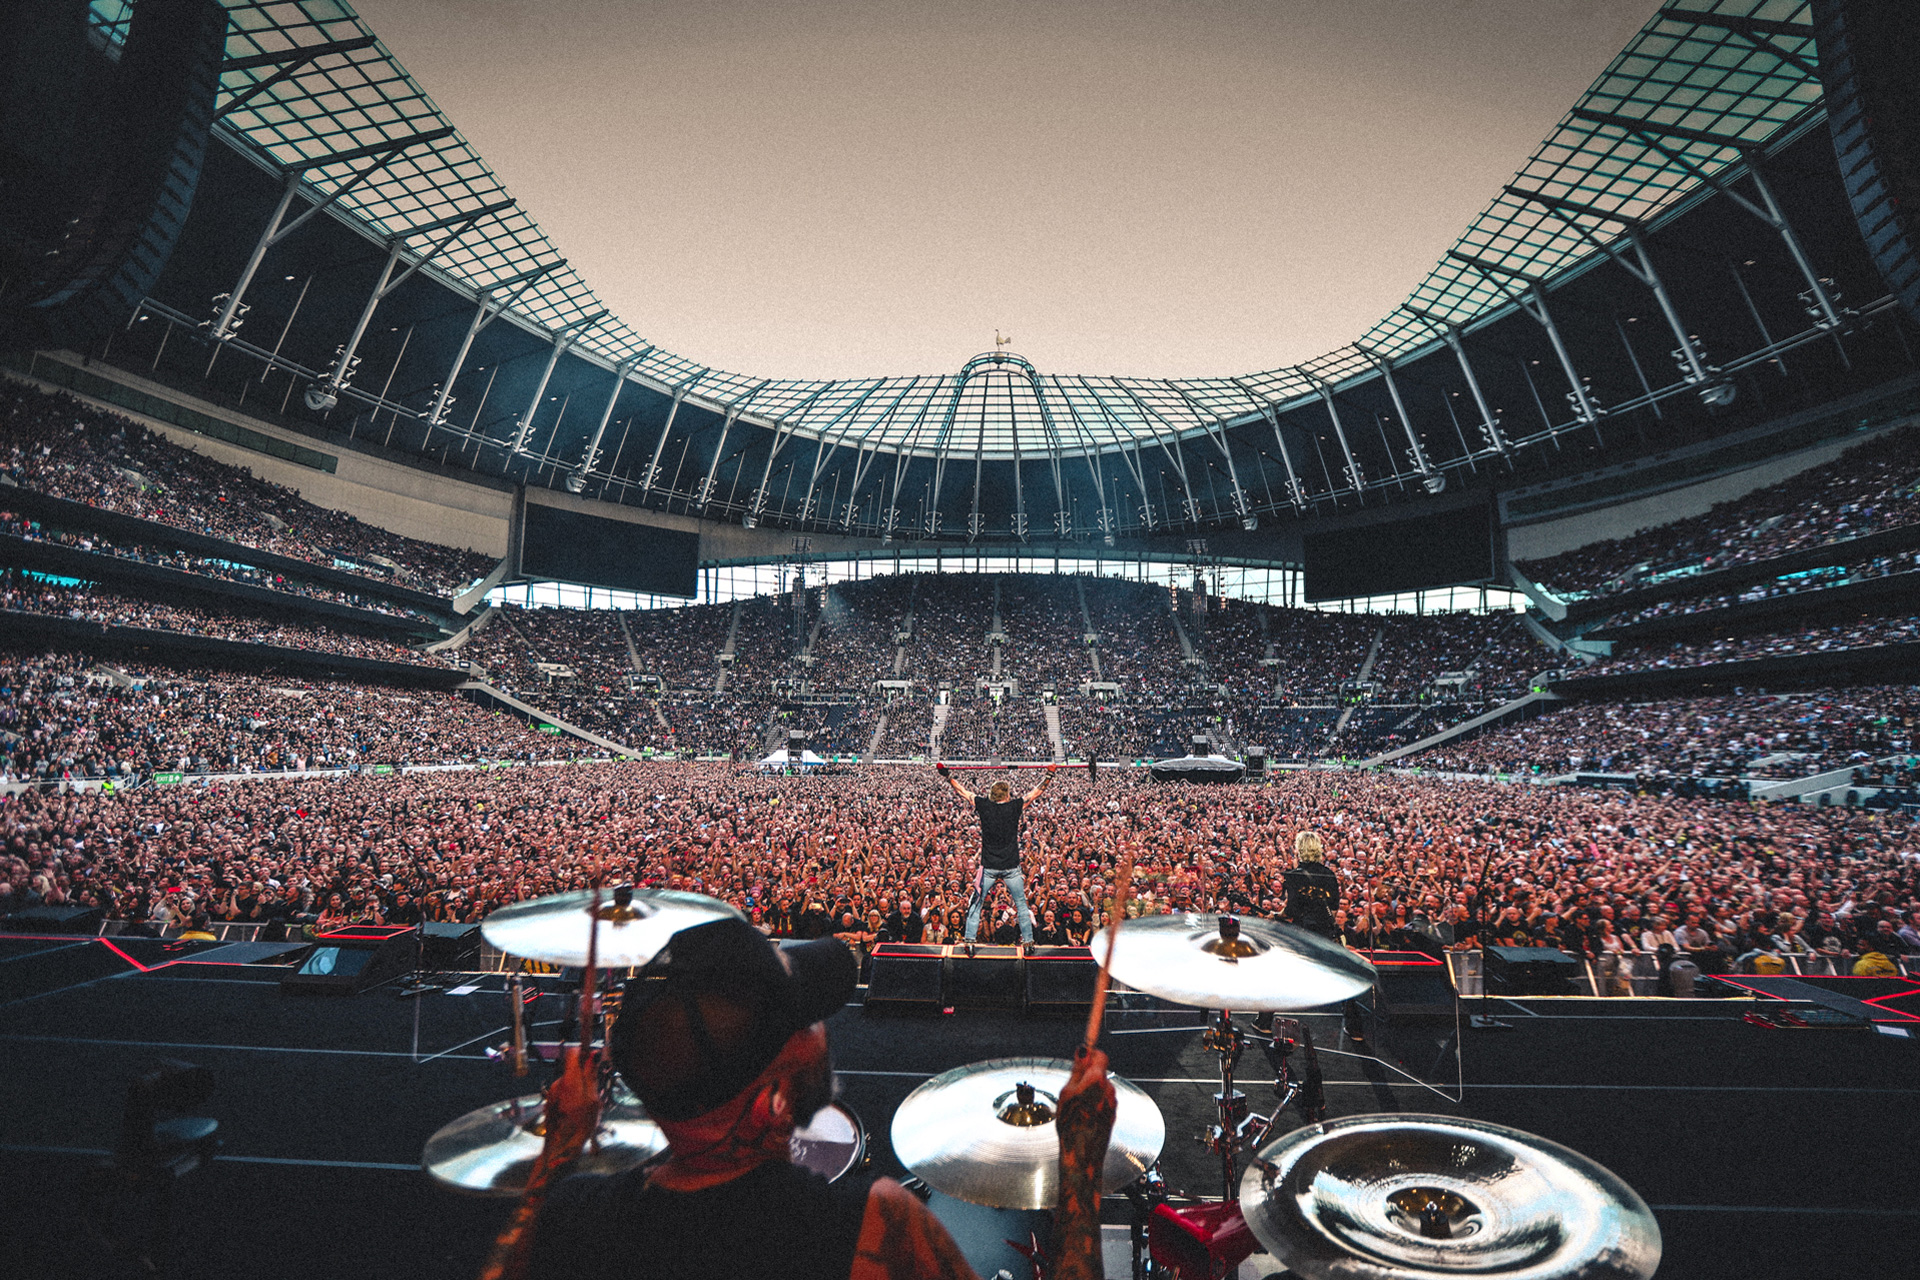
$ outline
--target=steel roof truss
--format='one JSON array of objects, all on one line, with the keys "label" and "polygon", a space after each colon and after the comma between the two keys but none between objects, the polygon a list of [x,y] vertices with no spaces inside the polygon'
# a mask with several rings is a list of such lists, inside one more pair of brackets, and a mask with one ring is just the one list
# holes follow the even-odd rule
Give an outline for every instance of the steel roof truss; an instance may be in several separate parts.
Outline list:
[{"label": "steel roof truss", "polygon": [[703,368],[684,380],[675,388],[661,436],[657,442],[651,461],[643,474],[640,489],[640,496],[643,500],[659,477],[661,457],[678,412],[690,389],[709,371]]},{"label": "steel roof truss", "polygon": [[[455,215],[400,233],[390,240],[388,253],[378,280],[370,293],[350,336],[339,352],[324,385],[336,394],[342,389],[352,369],[357,348],[379,304],[450,243],[482,218],[514,205],[512,199],[495,203],[467,213]],[[396,277],[394,269],[405,250],[405,241],[412,235],[444,228],[448,233]]]},{"label": "steel roof truss", "polygon": [[594,314],[574,321],[553,332],[552,343],[547,362],[531,396],[526,410],[521,417],[509,450],[510,456],[524,454],[526,440],[532,428],[537,410],[558,361],[579,334],[606,316],[607,312],[603,310]]},{"label": "steel roof truss", "polygon": [[716,444],[709,470],[697,493],[696,504],[703,512],[711,500],[714,491],[718,469],[723,460],[726,441],[731,429],[747,403],[762,389],[769,385],[769,381],[762,381],[743,396],[736,399],[727,406],[721,433]]},{"label": "steel roof truss", "polygon": [[[1567,347],[1546,303],[1544,292],[1536,281],[1522,273],[1456,250],[1448,250],[1448,256],[1477,270],[1543,328],[1570,387],[1567,397],[1581,425],[1593,425],[1605,411],[1593,403],[1584,381],[1573,364]],[[1525,288],[1517,290],[1507,284],[1507,280],[1518,280]]]},{"label": "steel roof truss", "polygon": [[[1583,120],[1620,129],[1636,137],[1770,227],[1779,235],[1807,286],[1809,307],[1819,328],[1838,330],[1845,322],[1826,285],[1814,269],[1802,243],[1761,172],[1758,151],[1746,143],[1705,133],[1577,107],[1571,114]],[[1719,174],[1707,172],[1700,164],[1665,140],[1670,136],[1740,151],[1748,178],[1761,200],[1757,203],[1743,195]]]},{"label": "steel roof truss", "polygon": [[275,72],[240,91],[224,105],[216,109],[215,118],[220,118],[246,105],[255,98],[299,74],[311,63],[323,57],[354,52],[375,45],[378,38],[370,34],[316,45],[250,55],[224,61],[220,69],[221,74],[267,66],[279,66]]},{"label": "steel roof truss", "polygon": [[1508,452],[1508,445],[1499,428],[1498,420],[1488,403],[1465,349],[1459,327],[1450,321],[1409,304],[1403,304],[1403,309],[1424,321],[1437,330],[1453,353],[1467,383],[1481,417],[1481,427],[1493,451],[1504,458]]},{"label": "steel roof truss", "polygon": [[[1694,339],[1685,329],[1672,300],[1647,251],[1638,221],[1615,213],[1609,213],[1590,206],[1509,185],[1502,189],[1518,198],[1540,204],[1647,287],[1652,294],[1679,345],[1674,354],[1684,379],[1704,392],[1718,381],[1718,372],[1709,365]],[[1574,212],[1621,223],[1625,228],[1625,239],[1636,261],[1630,262],[1614,242],[1603,242],[1591,231],[1574,220]]]},{"label": "steel roof truss", "polygon": [[[562,264],[562,260],[535,268],[481,291],[478,296],[475,314],[445,378],[427,419],[430,426],[444,426],[446,409],[453,403],[451,391],[478,334],[509,307],[534,281]],[[494,298],[502,289],[512,288],[513,292],[495,304]]]},{"label": "steel roof truss", "polygon": [[[210,336],[216,341],[227,341],[235,332],[234,322],[247,290],[266,253],[317,214],[339,201],[408,149],[452,135],[455,131],[449,127],[286,167],[283,194],[212,327]],[[301,185],[301,175],[308,169],[370,156],[373,160],[347,181],[289,222],[284,220]]]}]

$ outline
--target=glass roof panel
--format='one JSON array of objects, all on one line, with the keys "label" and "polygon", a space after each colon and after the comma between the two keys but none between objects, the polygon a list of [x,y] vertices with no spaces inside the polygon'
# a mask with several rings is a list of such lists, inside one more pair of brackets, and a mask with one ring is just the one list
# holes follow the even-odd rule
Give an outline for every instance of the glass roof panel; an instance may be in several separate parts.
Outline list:
[{"label": "glass roof panel", "polygon": [[[1175,380],[1042,374],[1038,382],[1000,370],[970,378],[958,372],[885,379],[771,381],[711,368],[647,343],[628,322],[606,311],[578,271],[562,263],[522,289],[510,310],[547,332],[570,329],[573,348],[613,367],[633,360],[633,377],[656,390],[753,421],[862,447],[977,450],[1000,456],[1046,448],[1048,414],[1065,449],[1109,449],[1249,419],[1316,395],[1316,384],[1375,376],[1374,356],[1397,359],[1437,342],[1434,326],[1400,308],[1383,317],[1350,345],[1291,367],[1227,377]],[[1762,146],[1808,119],[1821,100],[1807,0],[1694,0],[1686,11],[1664,10],[1650,19],[1518,170],[1513,186],[1579,203],[1609,215],[1551,213],[1535,202],[1502,190],[1464,230],[1455,249],[1525,278],[1544,281],[1580,265],[1622,229],[1615,217],[1647,221],[1701,189],[1702,176],[1741,162],[1737,145]],[[225,1],[230,19],[219,128],[244,148],[278,166],[300,165],[311,190],[323,196],[366,174],[336,205],[383,238],[512,197],[459,132],[405,147],[392,157],[326,158],[451,128],[451,123],[347,4],[331,0]],[[427,270],[476,294],[562,256],[529,212],[517,206],[475,220],[445,243]],[[1470,325],[1510,306],[1513,285],[1445,256],[1411,291],[1406,304],[1456,325]],[[129,0],[91,0],[95,37],[111,45],[124,40],[131,12]],[[1656,140],[1598,117],[1650,122],[1710,136]],[[446,237],[445,232],[411,241],[417,252]]]}]

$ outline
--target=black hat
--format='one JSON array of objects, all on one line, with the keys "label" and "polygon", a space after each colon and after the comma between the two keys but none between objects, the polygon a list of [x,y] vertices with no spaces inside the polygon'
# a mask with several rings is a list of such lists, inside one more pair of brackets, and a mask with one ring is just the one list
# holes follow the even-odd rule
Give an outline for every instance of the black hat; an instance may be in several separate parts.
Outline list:
[{"label": "black hat", "polygon": [[609,1046],[612,1061],[652,1116],[681,1121],[701,1115],[734,1097],[772,1062],[795,1032],[822,1021],[847,1003],[856,988],[857,969],[849,948],[832,937],[779,949],[742,919],[726,918],[680,930],[628,986]]}]

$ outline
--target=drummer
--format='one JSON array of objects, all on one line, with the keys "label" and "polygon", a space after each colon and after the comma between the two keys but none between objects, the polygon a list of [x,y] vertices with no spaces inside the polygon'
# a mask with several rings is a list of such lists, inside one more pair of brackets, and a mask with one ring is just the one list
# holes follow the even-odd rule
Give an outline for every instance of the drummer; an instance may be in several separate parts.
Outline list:
[{"label": "drummer", "polygon": [[[593,1280],[640,1277],[773,1276],[868,1280],[974,1276],[951,1236],[920,1200],[892,1179],[850,1176],[833,1183],[791,1163],[791,1136],[833,1098],[835,1087],[825,1020],[849,1001],[856,985],[852,955],[833,938],[779,949],[741,920],[723,919],[681,930],[629,988],[608,1045],[611,1060],[668,1139],[668,1150],[649,1165],[614,1176],[578,1176],[556,1183],[544,1206],[520,1211],[531,1238],[527,1274],[537,1280]],[[1092,1280],[1101,1275],[1097,1186],[1116,1106],[1103,1052],[1082,1056],[1059,1102],[1062,1169],[1055,1277]],[[597,1084],[591,1066],[576,1055],[550,1093],[546,1142],[550,1153],[582,1146]]]}]

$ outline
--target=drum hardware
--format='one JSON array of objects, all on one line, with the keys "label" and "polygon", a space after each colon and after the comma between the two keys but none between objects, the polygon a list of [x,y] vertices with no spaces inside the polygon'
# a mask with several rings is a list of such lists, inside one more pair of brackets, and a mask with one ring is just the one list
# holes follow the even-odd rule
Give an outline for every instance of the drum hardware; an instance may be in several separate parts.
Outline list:
[{"label": "drum hardware", "polygon": [[[892,1121],[891,1142],[901,1163],[928,1186],[949,1196],[991,1209],[1050,1210],[1057,1199],[1060,1147],[1053,1113],[1073,1066],[1064,1059],[1009,1058],[963,1066],[922,1083],[901,1103]],[[1157,1107],[1141,1088],[1122,1078],[1111,1077],[1118,1098],[1115,1121],[1101,1180],[1104,1193],[1130,1186],[1153,1166],[1165,1141],[1165,1123]]]},{"label": "drum hardware", "polygon": [[[481,1196],[515,1197],[523,1193],[544,1141],[545,1097],[534,1093],[483,1106],[443,1126],[427,1141],[420,1160],[425,1171],[436,1181],[454,1190]],[[573,1162],[575,1171],[605,1174],[624,1172],[641,1164],[666,1148],[665,1136],[630,1091],[616,1079],[611,1082],[594,1142]]]},{"label": "drum hardware", "polygon": [[1643,1200],[1611,1171],[1575,1152],[1523,1131],[1456,1117],[1393,1114],[1344,1117],[1295,1130],[1261,1149],[1243,1177],[1239,1204],[1251,1233],[1291,1271],[1309,1280],[1438,1280],[1465,1275],[1553,1280],[1648,1280],[1657,1268],[1662,1250],[1659,1227]]},{"label": "drum hardware", "polygon": [[728,916],[743,918],[737,909],[717,899],[700,894],[671,890],[638,890],[626,884],[615,888],[607,901],[596,904],[594,891],[582,890],[532,899],[495,911],[481,924],[484,941],[510,956],[575,970],[586,967],[590,942],[597,933],[597,969],[627,969],[645,965],[681,929]]},{"label": "drum hardware", "polygon": [[824,1107],[806,1125],[796,1128],[790,1140],[790,1153],[793,1164],[825,1176],[830,1183],[868,1166],[871,1160],[866,1129],[856,1112],[844,1103],[833,1102]]}]

